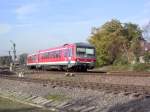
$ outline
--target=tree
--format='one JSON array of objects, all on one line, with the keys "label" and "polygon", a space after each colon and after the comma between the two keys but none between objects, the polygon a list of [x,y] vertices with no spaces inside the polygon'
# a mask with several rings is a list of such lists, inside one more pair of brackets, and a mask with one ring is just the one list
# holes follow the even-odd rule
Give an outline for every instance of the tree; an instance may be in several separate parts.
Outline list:
[{"label": "tree", "polygon": [[105,65],[112,64],[117,56],[119,55],[119,53],[121,50],[122,43],[124,39],[122,34],[123,34],[123,28],[121,24],[118,20],[113,20],[109,22],[107,22],[99,28],[96,28],[95,31],[92,32],[92,36],[90,37],[88,41],[95,46],[97,53],[97,60],[98,65]]},{"label": "tree", "polygon": [[129,23],[125,23],[124,26],[124,32],[125,32],[124,36],[126,37],[127,41],[127,47],[128,45],[127,50],[128,54],[127,57],[128,55],[128,60],[132,59],[130,60],[132,60],[133,56],[132,58],[133,55],[135,57],[135,61],[138,61],[139,59],[141,49],[140,42],[141,38],[142,40],[142,31],[138,25],[137,24]]},{"label": "tree", "polygon": [[150,52],[145,52],[144,57],[143,58],[146,63],[149,63],[150,61]]},{"label": "tree", "polygon": [[91,44],[95,46],[97,55],[97,64],[101,66],[104,65],[106,65],[113,64],[115,60],[119,58],[121,59],[123,59],[119,57],[123,56],[126,57],[129,62],[130,60],[132,55],[131,54],[135,55],[135,57],[138,57],[139,55],[137,51],[138,48],[139,50],[139,42],[141,38],[141,34],[142,32],[138,26],[138,25],[130,23],[128,23],[122,24],[120,21],[116,20],[112,20],[107,22],[99,28],[93,28],[90,38],[88,40]]},{"label": "tree", "polygon": [[27,55],[29,54],[26,53],[22,53],[24,54],[19,55],[19,64],[24,65],[22,64],[26,64],[27,59]]},{"label": "tree", "polygon": [[0,59],[0,65],[10,65],[11,60],[12,62],[12,57],[10,56],[1,56]]}]

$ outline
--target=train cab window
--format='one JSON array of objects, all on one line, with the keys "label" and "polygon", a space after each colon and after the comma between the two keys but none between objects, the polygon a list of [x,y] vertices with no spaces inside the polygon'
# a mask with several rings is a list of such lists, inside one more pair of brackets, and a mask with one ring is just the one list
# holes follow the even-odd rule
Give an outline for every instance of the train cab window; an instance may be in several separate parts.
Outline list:
[{"label": "train cab window", "polygon": [[82,57],[91,57],[92,56],[93,57],[95,55],[94,48],[83,48],[79,47],[78,49],[77,47],[77,56]]},{"label": "train cab window", "polygon": [[94,49],[90,48],[86,48],[86,54],[89,55],[94,55]]},{"label": "train cab window", "polygon": [[86,49],[84,48],[77,48],[77,55],[80,56],[84,56],[86,53]]}]

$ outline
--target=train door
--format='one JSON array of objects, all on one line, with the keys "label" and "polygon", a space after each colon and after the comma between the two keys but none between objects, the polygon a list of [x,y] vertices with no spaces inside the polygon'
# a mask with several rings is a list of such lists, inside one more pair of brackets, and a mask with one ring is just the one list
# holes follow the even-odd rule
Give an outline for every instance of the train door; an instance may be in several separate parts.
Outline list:
[{"label": "train door", "polygon": [[72,49],[71,48],[67,48],[64,53],[64,57],[66,62],[67,62],[67,66],[70,67],[71,65],[72,53]]},{"label": "train door", "polygon": [[68,65],[69,69],[71,66],[72,54],[72,49],[70,47],[68,50]]}]

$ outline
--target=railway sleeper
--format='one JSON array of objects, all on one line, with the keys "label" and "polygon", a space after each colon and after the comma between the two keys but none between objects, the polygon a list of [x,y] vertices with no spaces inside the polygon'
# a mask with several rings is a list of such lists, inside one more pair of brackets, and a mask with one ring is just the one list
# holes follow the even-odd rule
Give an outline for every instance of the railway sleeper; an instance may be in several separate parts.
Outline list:
[{"label": "railway sleeper", "polygon": [[144,98],[147,98],[145,99],[150,98],[150,94],[146,94],[145,96],[144,94]]},{"label": "railway sleeper", "polygon": [[123,95],[127,96],[133,93],[129,92],[124,92]]},{"label": "railway sleeper", "polygon": [[142,98],[143,95],[140,93],[132,93],[131,96],[133,98]]}]

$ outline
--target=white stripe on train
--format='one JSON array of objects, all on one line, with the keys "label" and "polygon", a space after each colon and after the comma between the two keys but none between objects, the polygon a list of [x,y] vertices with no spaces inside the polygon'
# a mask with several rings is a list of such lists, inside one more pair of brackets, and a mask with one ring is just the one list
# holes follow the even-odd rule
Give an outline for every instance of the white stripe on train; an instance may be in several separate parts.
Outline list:
[{"label": "white stripe on train", "polygon": [[[68,64],[68,61],[62,61],[58,62],[46,62],[34,63],[29,63],[26,65],[62,65],[66,64],[64,65]],[[76,61],[71,61],[70,64],[75,64]]]},{"label": "white stripe on train", "polygon": [[[47,62],[33,63],[29,63],[26,65],[66,65],[70,63],[67,61],[61,61],[59,62]],[[70,64],[75,64],[77,62],[75,61],[71,61]],[[93,63],[91,62],[79,62],[82,63]]]}]

